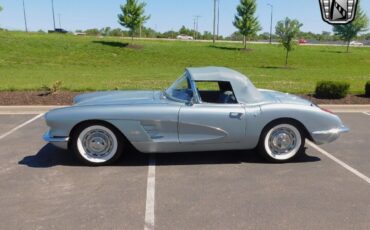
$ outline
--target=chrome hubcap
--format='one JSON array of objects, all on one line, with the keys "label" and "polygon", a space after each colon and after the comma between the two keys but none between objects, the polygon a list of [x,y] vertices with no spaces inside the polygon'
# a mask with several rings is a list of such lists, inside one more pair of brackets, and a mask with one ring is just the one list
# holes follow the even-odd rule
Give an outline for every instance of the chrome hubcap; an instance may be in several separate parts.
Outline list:
[{"label": "chrome hubcap", "polygon": [[87,132],[83,138],[82,143],[83,147],[88,155],[91,157],[98,158],[103,158],[110,154],[112,152],[113,146],[113,139],[110,134],[103,130],[92,130],[88,132]]},{"label": "chrome hubcap", "polygon": [[286,154],[290,152],[296,147],[297,143],[297,139],[296,135],[293,131],[288,128],[280,128],[273,131],[269,139],[269,146],[273,154],[277,155],[281,155]]}]

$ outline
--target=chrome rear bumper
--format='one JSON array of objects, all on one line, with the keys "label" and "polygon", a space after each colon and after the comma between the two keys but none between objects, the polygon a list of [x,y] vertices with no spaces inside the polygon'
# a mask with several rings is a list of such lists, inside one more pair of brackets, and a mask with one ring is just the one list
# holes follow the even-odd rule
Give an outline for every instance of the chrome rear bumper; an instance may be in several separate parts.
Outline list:
[{"label": "chrome rear bumper", "polygon": [[312,137],[315,143],[320,145],[321,144],[331,143],[332,142],[338,139],[342,133],[345,133],[350,131],[350,129],[344,126],[342,126],[342,127],[329,130],[318,131],[312,132]]},{"label": "chrome rear bumper", "polygon": [[68,145],[69,137],[52,137],[50,133],[50,130],[43,135],[43,137],[44,141],[48,142],[59,148],[64,149],[68,149]]}]

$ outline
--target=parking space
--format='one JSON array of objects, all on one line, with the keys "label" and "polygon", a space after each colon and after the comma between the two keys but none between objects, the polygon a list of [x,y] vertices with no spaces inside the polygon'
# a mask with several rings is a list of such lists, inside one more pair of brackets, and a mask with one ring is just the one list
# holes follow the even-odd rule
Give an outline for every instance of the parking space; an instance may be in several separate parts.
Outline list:
[{"label": "parking space", "polygon": [[355,113],[353,114],[340,114],[343,121],[351,130],[351,132],[343,135],[339,141],[323,146],[323,148],[338,158],[360,171],[367,176],[370,177],[370,114],[362,113]]},{"label": "parking space", "polygon": [[[183,156],[183,160],[174,160],[174,164],[166,165],[167,159],[158,159],[156,194],[156,225],[160,229],[173,229],[173,226],[177,226],[181,229],[352,229],[355,225],[357,229],[365,229],[369,227],[370,209],[369,185],[341,168],[337,164],[318,154],[313,149],[308,149],[307,154],[296,162],[282,165],[267,164],[262,161],[252,152],[249,154],[241,153],[218,153],[214,159],[214,154],[207,154],[203,156],[193,156],[194,162],[187,160],[188,156]],[[189,165],[182,165],[183,161]]]},{"label": "parking space", "polygon": [[20,130],[9,135],[1,140],[0,151],[1,156],[0,167],[0,219],[1,225],[7,229],[127,229],[142,229],[145,206],[147,167],[147,163],[143,162],[138,166],[133,167],[127,166],[117,166],[101,168],[82,167],[76,163],[72,157],[65,152],[44,143],[41,137],[46,128],[42,119],[38,119]]},{"label": "parking space", "polygon": [[0,113],[0,136],[8,132],[15,127],[31,119],[35,115],[1,115]]},{"label": "parking space", "polygon": [[[0,154],[2,158],[0,162],[0,222],[8,229],[56,229],[75,228],[92,229],[143,229],[147,221],[146,229],[153,229],[153,223],[156,229],[358,229],[370,229],[370,188],[369,184],[334,161],[308,145],[305,155],[290,164],[269,164],[260,159],[255,152],[234,151],[207,153],[168,154],[156,155],[148,174],[149,157],[135,152],[128,153],[117,165],[97,168],[80,166],[69,153],[44,144],[41,137],[46,128],[42,119],[40,118],[0,139]],[[369,140],[370,116],[363,113],[340,114],[352,131],[333,144],[320,146],[326,151],[370,178],[370,144]],[[0,137],[21,124],[35,117],[35,115],[0,115]]]}]

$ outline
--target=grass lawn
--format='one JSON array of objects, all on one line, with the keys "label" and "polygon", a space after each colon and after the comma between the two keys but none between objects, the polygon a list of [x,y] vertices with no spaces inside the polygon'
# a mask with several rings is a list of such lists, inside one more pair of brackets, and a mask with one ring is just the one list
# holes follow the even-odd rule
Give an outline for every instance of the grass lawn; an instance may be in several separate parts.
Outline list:
[{"label": "grass lawn", "polygon": [[273,45],[249,45],[250,51],[240,51],[241,45],[237,44],[219,43],[213,48],[210,43],[171,41],[135,41],[133,44],[143,46],[139,50],[124,46],[131,41],[118,38],[79,37],[72,35],[28,34],[20,32],[0,32],[0,91],[29,90],[38,90],[44,85],[49,85],[59,80],[63,82],[62,87],[67,90],[76,91],[104,90],[113,89],[164,89],[171,83],[183,72],[184,68],[192,66],[223,66],[232,68],[241,72],[250,77],[257,87],[277,90],[294,93],[306,93],[313,92],[317,81],[324,80],[337,80],[351,83],[351,93],[363,93],[365,82],[370,80],[370,48],[352,48],[350,53],[345,53],[345,47],[312,47],[308,46],[298,47],[290,54],[290,68],[283,68],[284,58],[285,53],[282,47]]}]

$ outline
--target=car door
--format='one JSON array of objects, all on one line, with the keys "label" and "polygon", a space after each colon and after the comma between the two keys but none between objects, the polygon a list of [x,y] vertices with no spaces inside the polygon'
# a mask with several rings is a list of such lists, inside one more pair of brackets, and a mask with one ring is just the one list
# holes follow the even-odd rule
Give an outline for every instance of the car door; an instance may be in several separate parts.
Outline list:
[{"label": "car door", "polygon": [[178,128],[179,134],[179,139],[180,143],[196,143],[200,144],[225,143],[236,143],[241,141],[245,136],[245,127],[246,123],[245,116],[245,110],[243,106],[239,104],[211,104],[203,103],[201,104],[185,105],[180,108],[179,115],[179,124]]}]

